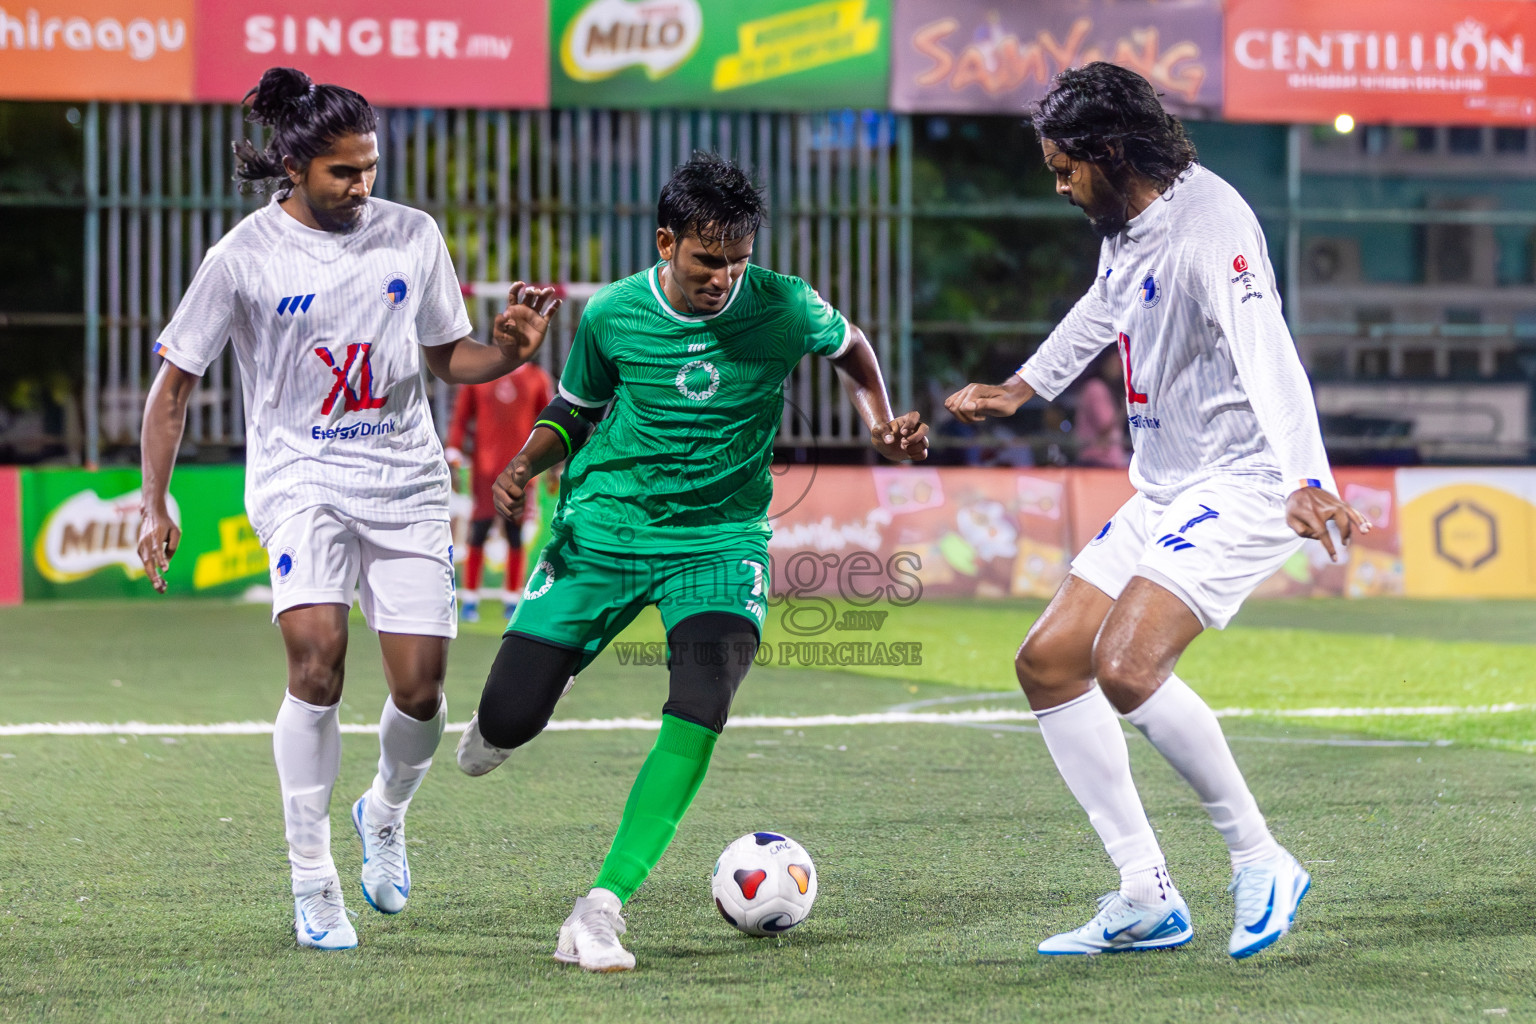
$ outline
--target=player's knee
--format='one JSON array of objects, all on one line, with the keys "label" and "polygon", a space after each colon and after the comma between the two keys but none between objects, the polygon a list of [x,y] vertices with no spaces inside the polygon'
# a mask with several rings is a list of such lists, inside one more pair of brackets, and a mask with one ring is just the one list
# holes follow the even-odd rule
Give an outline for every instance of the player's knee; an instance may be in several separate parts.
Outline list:
[{"label": "player's knee", "polygon": [[1108,650],[1098,647],[1094,652],[1093,675],[1109,703],[1122,713],[1128,712],[1141,704],[1157,687],[1158,681],[1146,665],[1131,652],[1116,648]]},{"label": "player's knee", "polygon": [[742,617],[729,613],[710,612],[692,616],[677,625],[669,634],[669,661],[670,677],[669,698],[663,708],[663,714],[668,714],[719,733],[723,730],[736,692],[753,662],[759,640],[755,627]]},{"label": "player's knee", "polygon": [[408,717],[421,721],[427,721],[436,717],[442,705],[442,690],[440,682],[432,685],[422,685],[411,689],[403,693],[394,693],[391,698],[397,709]]},{"label": "player's knee", "polygon": [[512,749],[524,745],[538,735],[548,723],[567,683],[578,667],[580,656],[577,652],[538,642],[518,634],[508,634],[504,638],[487,679],[478,710],[479,729],[486,742],[503,749]]},{"label": "player's knee", "polygon": [[1081,682],[1082,672],[1074,670],[1074,659],[1064,645],[1049,634],[1031,633],[1019,647],[1015,657],[1015,672],[1022,689],[1033,702],[1036,698],[1049,696],[1058,690]]},{"label": "player's knee", "polygon": [[344,653],[339,656],[320,648],[314,648],[298,654],[290,654],[288,665],[288,690],[301,700],[320,706],[330,706],[340,700],[344,678]]}]

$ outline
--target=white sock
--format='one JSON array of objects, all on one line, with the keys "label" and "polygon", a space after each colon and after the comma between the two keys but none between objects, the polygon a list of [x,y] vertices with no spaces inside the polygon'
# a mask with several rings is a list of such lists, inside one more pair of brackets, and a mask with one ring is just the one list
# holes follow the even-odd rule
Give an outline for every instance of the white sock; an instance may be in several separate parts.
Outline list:
[{"label": "white sock", "polygon": [[1158,877],[1170,892],[1164,859],[1131,778],[1127,744],[1117,716],[1100,689],[1095,685],[1087,694],[1059,706],[1036,713],[1043,738],[1065,783],[1084,809],[1121,875],[1123,893],[1143,906],[1156,904],[1160,887]]},{"label": "white sock", "polygon": [[340,768],[340,733],[336,705],[326,707],[309,704],[287,693],[277,715],[273,739],[273,750],[279,778],[294,891],[312,889],[314,883],[337,875],[330,848],[329,802]]},{"label": "white sock", "polygon": [[377,773],[366,805],[369,819],[380,824],[402,821],[407,807],[428,769],[443,734],[446,720],[446,697],[442,698],[436,715],[425,722],[415,719],[398,710],[391,697],[387,697],[382,711],[379,734],[380,754]]},{"label": "white sock", "polygon": [[1271,833],[1231,753],[1218,721],[1208,705],[1176,675],[1171,675],[1154,694],[1126,716],[1195,790],[1215,826],[1227,843],[1234,869],[1270,859],[1282,852]]}]

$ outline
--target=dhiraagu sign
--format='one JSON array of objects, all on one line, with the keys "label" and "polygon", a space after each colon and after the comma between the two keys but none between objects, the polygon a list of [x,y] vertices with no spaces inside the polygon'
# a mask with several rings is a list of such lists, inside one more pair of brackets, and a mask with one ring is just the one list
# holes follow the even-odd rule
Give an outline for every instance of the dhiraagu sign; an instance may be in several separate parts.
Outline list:
[{"label": "dhiraagu sign", "polygon": [[660,106],[769,109],[883,108],[887,101],[891,0],[752,0],[553,0],[550,39],[558,58],[552,62],[552,104],[567,107],[651,108]]},{"label": "dhiraagu sign", "polygon": [[[141,493],[138,470],[118,469],[93,472],[73,470],[24,470],[20,481],[24,546],[23,589],[25,599],[150,596],[153,592],[137,556]],[[167,575],[168,593],[175,595],[233,595],[267,580],[267,556],[243,511],[243,468],[238,466],[180,467],[173,478],[170,496],[171,513],[183,530],[182,541]]]}]

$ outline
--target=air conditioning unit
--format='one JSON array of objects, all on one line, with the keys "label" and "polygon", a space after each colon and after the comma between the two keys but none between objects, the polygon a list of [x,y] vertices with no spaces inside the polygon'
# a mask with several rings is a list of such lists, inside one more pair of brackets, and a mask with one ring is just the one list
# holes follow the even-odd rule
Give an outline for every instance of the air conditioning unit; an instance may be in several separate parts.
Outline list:
[{"label": "air conditioning unit", "polygon": [[1309,240],[1304,246],[1301,262],[1302,282],[1311,285],[1341,285],[1358,283],[1360,279],[1360,249],[1358,240],[1351,238],[1317,237]]},{"label": "air conditioning unit", "polygon": [[[1492,225],[1483,224],[1428,224],[1425,229],[1425,281],[1430,284],[1465,285],[1480,287],[1494,287],[1497,281],[1496,272],[1498,249]],[[1494,204],[1482,199],[1432,200],[1430,210],[1492,210]]]}]

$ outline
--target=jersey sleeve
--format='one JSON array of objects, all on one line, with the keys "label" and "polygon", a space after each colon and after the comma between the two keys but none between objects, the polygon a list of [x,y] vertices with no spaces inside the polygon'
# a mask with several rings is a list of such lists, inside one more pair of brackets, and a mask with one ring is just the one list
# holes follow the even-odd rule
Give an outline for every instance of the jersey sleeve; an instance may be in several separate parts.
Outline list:
[{"label": "jersey sleeve", "polygon": [[462,292],[444,240],[433,222],[430,229],[429,252],[424,264],[426,271],[415,316],[418,340],[421,345],[431,347],[446,344],[469,336],[472,332]]},{"label": "jersey sleeve", "polygon": [[620,379],[617,367],[602,349],[600,324],[602,320],[601,308],[592,308],[597,304],[595,300],[587,308],[578,324],[573,342],[562,372],[558,389],[560,395],[572,404],[588,408],[604,408],[613,398]]},{"label": "jersey sleeve", "polygon": [[1053,400],[1072,383],[1104,348],[1115,340],[1113,324],[1104,299],[1105,277],[1101,274],[1034,353],[1017,371],[1019,377],[1031,386],[1036,393],[1048,400]]},{"label": "jersey sleeve", "polygon": [[1199,245],[1188,248],[1183,256],[1203,313],[1228,344],[1239,380],[1261,429],[1274,452],[1288,491],[1309,485],[1336,492],[1322,439],[1313,393],[1285,320],[1257,224],[1234,223],[1221,229],[1217,237],[1201,237]]},{"label": "jersey sleeve", "polygon": [[188,373],[201,377],[223,349],[230,336],[231,327],[241,307],[234,268],[229,257],[215,246],[205,257],[171,319],[153,346],[152,351]]},{"label": "jersey sleeve", "polygon": [[853,340],[849,322],[807,283],[795,277],[791,294],[799,315],[800,332],[806,354],[816,354],[835,359],[843,355]]}]

